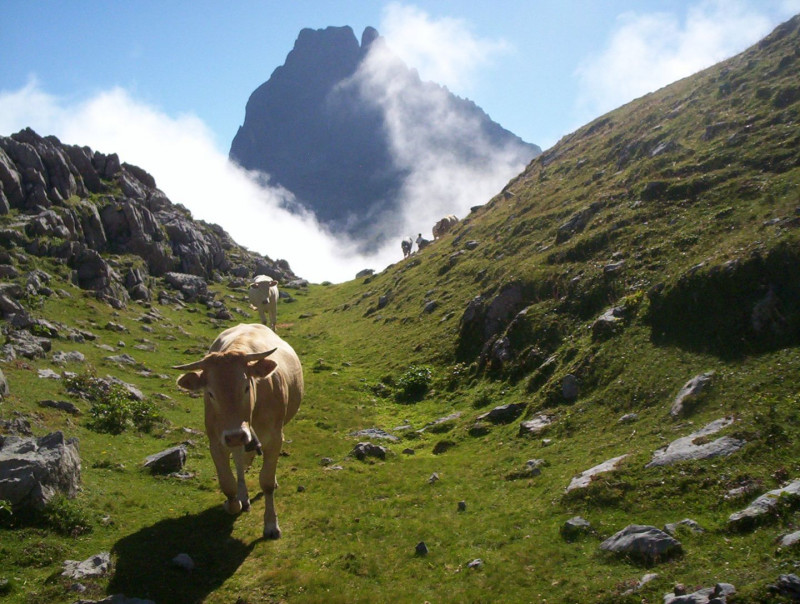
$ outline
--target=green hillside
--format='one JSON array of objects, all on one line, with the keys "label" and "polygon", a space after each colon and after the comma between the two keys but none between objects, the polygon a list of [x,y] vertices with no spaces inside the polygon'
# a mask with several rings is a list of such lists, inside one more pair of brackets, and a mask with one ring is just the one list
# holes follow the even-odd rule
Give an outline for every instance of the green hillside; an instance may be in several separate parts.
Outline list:
[{"label": "green hillside", "polygon": [[[86,362],[57,365],[52,354],[0,363],[11,390],[0,402],[0,430],[9,434],[14,419],[27,418],[36,437],[57,429],[80,440],[82,489],[75,499],[58,499],[42,514],[0,508],[0,591],[8,602],[76,602],[118,593],[159,602],[659,602],[680,583],[688,593],[722,582],[736,586],[728,602],[789,602],[772,588],[782,574],[800,574],[800,545],[780,545],[780,537],[800,530],[798,497],[786,496],[766,515],[743,524],[728,521],[757,497],[800,478],[800,158],[800,16],[742,54],[618,109],[567,136],[443,238],[376,275],[342,284],[287,288],[278,310],[278,333],[293,345],[304,364],[307,392],[298,416],[287,427],[275,501],[284,535],[279,541],[260,540],[263,500],[255,497],[251,514],[226,516],[202,429],[202,400],[178,390],[171,366],[199,359],[218,332],[238,322],[254,321],[243,286],[233,275],[218,271],[208,287],[231,309],[231,319],[220,318],[205,304],[164,296],[115,308],[70,281],[70,269],[53,256],[23,253],[19,237],[4,236],[11,281],[25,288],[27,274],[37,268],[49,274],[55,295],[27,294],[21,300],[33,316],[98,336],[81,342],[52,337],[52,351],[80,351]],[[69,395],[67,379],[42,379],[41,369],[118,378],[142,390],[153,425],[124,425],[120,434],[103,433],[92,419],[91,402]],[[668,555],[640,557],[605,552],[599,544],[629,525],[667,526],[691,518],[702,530],[683,525],[673,530],[681,549]],[[730,418],[723,430],[690,438],[697,449],[723,438],[738,445],[730,454],[647,467],[657,450],[722,418]],[[86,592],[69,591],[74,581],[60,576],[63,560],[83,560],[104,550],[112,553],[113,569],[102,577],[82,581]],[[190,440],[184,477],[155,477],[141,467],[146,456]],[[676,411],[672,405],[685,383],[709,373],[707,388]],[[624,454],[617,467],[568,492],[573,477]],[[368,441],[388,449],[385,458],[352,456],[355,444]],[[80,416],[38,405],[47,399],[74,401]],[[0,232],[13,231],[22,213],[14,209],[0,218]],[[169,563],[179,553],[189,554],[196,566],[190,573]],[[575,515],[591,526],[571,536],[563,527]],[[529,434],[521,423],[544,415],[549,424]],[[124,366],[107,358],[127,351],[136,363]],[[257,473],[251,469],[247,484],[257,494]],[[158,276],[154,288],[173,291]],[[117,256],[118,267],[137,259]]]}]

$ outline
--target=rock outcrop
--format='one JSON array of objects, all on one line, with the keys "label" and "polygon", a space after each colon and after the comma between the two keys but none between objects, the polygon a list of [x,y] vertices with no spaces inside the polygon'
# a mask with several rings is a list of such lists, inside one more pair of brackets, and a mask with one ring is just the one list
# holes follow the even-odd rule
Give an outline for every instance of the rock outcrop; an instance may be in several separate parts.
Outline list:
[{"label": "rock outcrop", "polygon": [[[31,255],[62,258],[72,271],[73,282],[119,308],[131,300],[151,300],[152,279],[174,271],[208,279],[219,273],[246,278],[265,271],[284,283],[297,279],[285,261],[274,261],[239,246],[218,226],[194,220],[186,208],[172,203],[156,186],[155,179],[143,169],[120,161],[118,155],[93,152],[90,148],[63,144],[54,136],[42,137],[29,128],[7,137],[0,136],[0,213],[19,212],[14,223],[0,233],[0,246],[10,250],[18,248]],[[111,255],[124,255],[141,257],[141,265],[122,270]],[[3,291],[3,314],[18,312],[8,292]]]}]

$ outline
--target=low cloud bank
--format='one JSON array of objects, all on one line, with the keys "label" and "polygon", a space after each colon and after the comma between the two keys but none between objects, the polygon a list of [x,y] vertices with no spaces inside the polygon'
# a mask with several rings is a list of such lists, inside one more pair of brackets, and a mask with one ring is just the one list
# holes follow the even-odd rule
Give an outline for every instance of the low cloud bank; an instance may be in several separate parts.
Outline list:
[{"label": "low cloud bank", "polygon": [[215,146],[212,134],[200,119],[189,114],[173,118],[138,100],[121,88],[100,92],[90,99],[74,102],[49,95],[33,80],[20,90],[0,92],[0,134],[7,136],[29,126],[42,136],[55,135],[64,143],[85,146],[104,153],[117,153],[121,160],[141,167],[153,175],[159,188],[174,202],[186,206],[196,218],[220,225],[240,244],[274,259],[286,259],[295,273],[313,282],[342,282],[353,278],[363,268],[382,268],[402,257],[399,243],[370,256],[356,254],[356,245],[345,237],[327,232],[311,215],[291,213],[282,207],[292,197],[287,191],[259,184],[259,179],[235,166]]}]

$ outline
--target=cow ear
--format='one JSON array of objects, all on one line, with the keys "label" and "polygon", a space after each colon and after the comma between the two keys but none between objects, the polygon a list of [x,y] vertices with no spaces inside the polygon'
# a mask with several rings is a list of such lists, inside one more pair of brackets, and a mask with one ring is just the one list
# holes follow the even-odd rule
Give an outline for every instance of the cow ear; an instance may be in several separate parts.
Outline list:
[{"label": "cow ear", "polygon": [[272,374],[276,370],[278,366],[276,362],[268,358],[264,358],[247,364],[246,372],[249,377],[256,378],[265,378]]},{"label": "cow ear", "polygon": [[204,372],[200,371],[198,372],[188,372],[180,376],[177,380],[177,385],[182,388],[187,390],[194,391],[198,390],[204,387],[206,383]]},{"label": "cow ear", "polygon": [[269,283],[270,288],[271,287],[279,285],[278,284],[278,282],[274,280]]}]

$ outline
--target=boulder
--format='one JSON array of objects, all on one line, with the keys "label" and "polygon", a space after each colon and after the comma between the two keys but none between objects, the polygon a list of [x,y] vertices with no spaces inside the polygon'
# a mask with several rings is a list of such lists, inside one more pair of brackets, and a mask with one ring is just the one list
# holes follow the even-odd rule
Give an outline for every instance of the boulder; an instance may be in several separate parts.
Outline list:
[{"label": "boulder", "polygon": [[627,555],[633,558],[643,560],[649,563],[663,561],[681,552],[682,548],[681,544],[671,536],[653,526],[641,525],[629,525],[601,543],[600,548],[605,551]]},{"label": "boulder", "polygon": [[586,520],[578,515],[566,521],[560,530],[560,533],[565,540],[572,541],[582,536],[592,532],[591,524]]},{"label": "boulder", "polygon": [[376,428],[370,428],[352,432],[349,435],[356,437],[373,438],[387,440],[394,442],[399,441],[399,438],[383,430]]},{"label": "boulder", "polygon": [[[663,603],[666,604],[725,604],[728,596],[736,593],[736,589],[732,584],[724,583],[717,583],[714,587],[704,588],[689,594],[681,593],[664,594]],[[683,589],[679,589],[675,591],[683,591]]]},{"label": "boulder", "polygon": [[545,460],[541,459],[531,459],[526,462],[524,469],[510,473],[505,476],[506,480],[515,480],[535,477],[541,474],[541,468],[545,466],[546,464]]},{"label": "boulder", "polygon": [[208,295],[208,283],[202,278],[191,274],[172,272],[167,272],[164,276],[166,282],[175,289],[179,290],[187,302],[193,302]]},{"label": "boulder", "polygon": [[521,421],[518,436],[534,435],[532,436],[538,435],[546,430],[552,423],[552,418],[545,414],[540,414],[527,421]]},{"label": "boulder", "polygon": [[729,527],[739,529],[754,526],[774,512],[784,503],[796,503],[800,498],[800,480],[796,480],[783,487],[772,490],[758,497],[746,508],[730,515],[728,521]]},{"label": "boulder", "polygon": [[15,507],[31,506],[37,509],[43,508],[56,494],[61,493],[70,498],[77,494],[80,481],[81,464],[76,439],[65,440],[63,433],[58,431],[39,438],[28,438],[16,436],[0,436],[0,500],[7,500]]},{"label": "boulder", "polygon": [[0,401],[2,401],[10,392],[8,383],[6,378],[1,368],[0,371]]},{"label": "boulder", "polygon": [[111,558],[109,552],[102,552],[83,561],[66,560],[63,564],[64,571],[60,575],[76,580],[82,580],[88,578],[99,577],[108,573],[111,568]]},{"label": "boulder", "polygon": [[369,457],[375,457],[384,460],[389,450],[384,447],[367,442],[361,442],[356,445],[352,451],[351,455],[362,461]]},{"label": "boulder", "polygon": [[673,417],[678,417],[686,411],[689,404],[697,400],[709,385],[714,372],[713,371],[698,375],[686,382],[674,400],[670,412]]},{"label": "boulder", "polygon": [[800,577],[794,574],[783,574],[785,575],[780,575],[775,585],[770,585],[770,591],[771,591],[789,599],[791,601],[800,602]]},{"label": "boulder", "polygon": [[562,381],[562,395],[566,401],[571,402],[577,399],[580,393],[580,384],[578,378],[571,374],[567,374]]},{"label": "boulder", "polygon": [[477,417],[477,421],[487,421],[496,424],[507,424],[513,421],[521,415],[527,407],[527,403],[512,403],[504,405],[498,406],[487,412]]},{"label": "boulder", "polygon": [[588,469],[572,479],[566,489],[566,493],[576,489],[588,487],[594,476],[615,470],[621,462],[629,454],[625,454],[614,458]]},{"label": "boulder", "polygon": [[13,350],[15,355],[31,359],[40,358],[44,358],[51,349],[51,340],[45,337],[38,337],[25,330],[12,330],[7,333],[7,343]]},{"label": "boulder", "polygon": [[707,437],[720,431],[734,422],[732,417],[718,419],[688,436],[677,439],[665,447],[655,451],[651,461],[644,467],[648,468],[669,465],[684,461],[704,459],[715,457],[731,455],[746,445],[746,441],[728,436],[711,441]]},{"label": "boulder", "polygon": [[147,457],[143,465],[144,467],[149,469],[154,474],[168,474],[182,470],[185,464],[187,452],[185,445],[178,445]]}]

